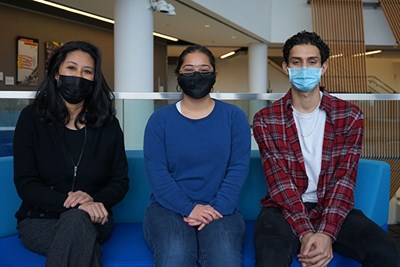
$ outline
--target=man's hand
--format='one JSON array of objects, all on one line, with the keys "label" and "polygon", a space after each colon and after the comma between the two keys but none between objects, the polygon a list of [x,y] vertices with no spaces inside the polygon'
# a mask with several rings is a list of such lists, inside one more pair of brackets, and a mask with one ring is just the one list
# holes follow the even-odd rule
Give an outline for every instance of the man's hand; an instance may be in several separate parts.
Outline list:
[{"label": "man's hand", "polygon": [[327,266],[330,261],[331,261],[333,257],[332,246],[332,238],[326,234],[320,233],[316,233],[308,232],[302,237],[301,242],[301,248],[299,253],[298,258],[302,265],[302,267],[322,267]]}]

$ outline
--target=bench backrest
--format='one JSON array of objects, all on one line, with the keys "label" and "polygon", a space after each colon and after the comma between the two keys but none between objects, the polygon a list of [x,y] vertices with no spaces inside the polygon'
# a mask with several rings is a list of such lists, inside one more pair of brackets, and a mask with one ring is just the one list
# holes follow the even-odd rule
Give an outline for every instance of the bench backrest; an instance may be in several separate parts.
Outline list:
[{"label": "bench backrest", "polygon": [[[387,162],[372,160],[360,159],[358,169],[357,182],[355,192],[355,207],[362,210],[371,219],[381,226],[387,223],[389,208],[390,170],[390,166]],[[141,222],[150,197],[150,188],[148,183],[144,165],[143,151],[136,150],[127,152],[129,167],[130,189],[123,201],[114,208],[114,216],[116,221],[121,222]],[[259,153],[258,151],[252,151],[250,165],[249,174],[243,189],[238,206],[245,219],[250,220],[255,220],[260,210],[260,199],[264,197],[266,193],[266,185]]]},{"label": "bench backrest", "polygon": [[[358,173],[355,195],[355,200],[356,208],[362,209],[365,214],[379,225],[384,226],[387,222],[389,209],[390,167],[388,163],[381,161],[361,159],[359,162]],[[117,204],[113,209],[115,221],[121,223],[142,222],[144,213],[149,201],[150,193],[150,188],[148,183],[144,165],[143,151],[139,150],[134,150],[130,151],[126,151],[129,167],[130,189],[123,201]],[[14,215],[19,206],[21,201],[17,195],[13,181],[13,157],[0,157],[0,237],[10,235],[16,233],[16,220]],[[260,210],[259,200],[266,195],[266,187],[265,180],[258,151],[252,151],[249,174],[242,192],[239,202],[239,209],[247,220],[255,220]]]}]

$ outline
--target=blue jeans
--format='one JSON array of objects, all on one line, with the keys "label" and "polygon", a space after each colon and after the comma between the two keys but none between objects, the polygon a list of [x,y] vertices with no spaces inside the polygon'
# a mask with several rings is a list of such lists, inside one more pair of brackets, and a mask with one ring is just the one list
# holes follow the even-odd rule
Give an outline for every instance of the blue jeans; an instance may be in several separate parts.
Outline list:
[{"label": "blue jeans", "polygon": [[[337,237],[337,239],[333,244],[333,250],[343,255],[354,259],[366,267],[395,267],[400,266],[400,257],[399,252],[393,239],[376,224],[367,217],[359,210],[353,209],[346,218]],[[278,208],[263,208],[258,216],[255,228],[254,238],[254,242],[256,254],[256,266],[264,267],[268,266],[281,267],[289,267],[292,261],[292,257],[298,253],[300,248],[300,242]],[[316,204],[306,205],[309,210]]]},{"label": "blue jeans", "polygon": [[164,266],[168,267],[173,266],[183,266],[188,267],[200,265],[203,266],[218,266],[242,267],[242,248],[245,231],[245,227],[244,220],[241,214],[237,211],[230,215],[226,215],[222,218],[212,222],[200,231],[184,222],[182,216],[164,207],[157,203],[153,203],[147,209],[144,218],[144,235],[147,242],[154,254],[154,263],[156,267]]}]

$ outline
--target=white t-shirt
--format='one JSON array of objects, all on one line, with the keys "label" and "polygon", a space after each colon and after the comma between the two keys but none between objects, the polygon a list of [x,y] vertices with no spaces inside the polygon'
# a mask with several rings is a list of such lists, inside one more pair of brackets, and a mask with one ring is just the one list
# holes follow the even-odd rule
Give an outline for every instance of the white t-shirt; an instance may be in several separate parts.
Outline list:
[{"label": "white t-shirt", "polygon": [[293,107],[293,114],[298,133],[302,154],[303,155],[306,172],[308,179],[308,186],[306,191],[302,196],[303,202],[308,202],[317,203],[317,188],[319,176],[321,170],[322,150],[325,123],[326,119],[326,112],[320,109],[319,104],[316,109],[310,113],[305,114],[297,111]]}]

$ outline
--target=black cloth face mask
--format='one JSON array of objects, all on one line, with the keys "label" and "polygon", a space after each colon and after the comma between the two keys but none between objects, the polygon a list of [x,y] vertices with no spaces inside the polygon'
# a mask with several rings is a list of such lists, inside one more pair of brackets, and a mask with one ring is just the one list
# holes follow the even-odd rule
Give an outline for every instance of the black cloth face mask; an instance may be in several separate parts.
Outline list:
[{"label": "black cloth face mask", "polygon": [[215,72],[210,72],[206,74],[202,74],[199,72],[195,72],[190,75],[179,74],[177,80],[178,80],[178,84],[182,89],[185,94],[195,99],[199,99],[204,97],[210,93],[212,88],[214,85],[216,80],[216,76]]},{"label": "black cloth face mask", "polygon": [[86,99],[88,96],[92,94],[93,88],[93,81],[88,80],[81,77],[73,76],[69,76],[59,75],[59,78],[57,82],[57,88],[64,100],[71,104],[76,104]]}]

